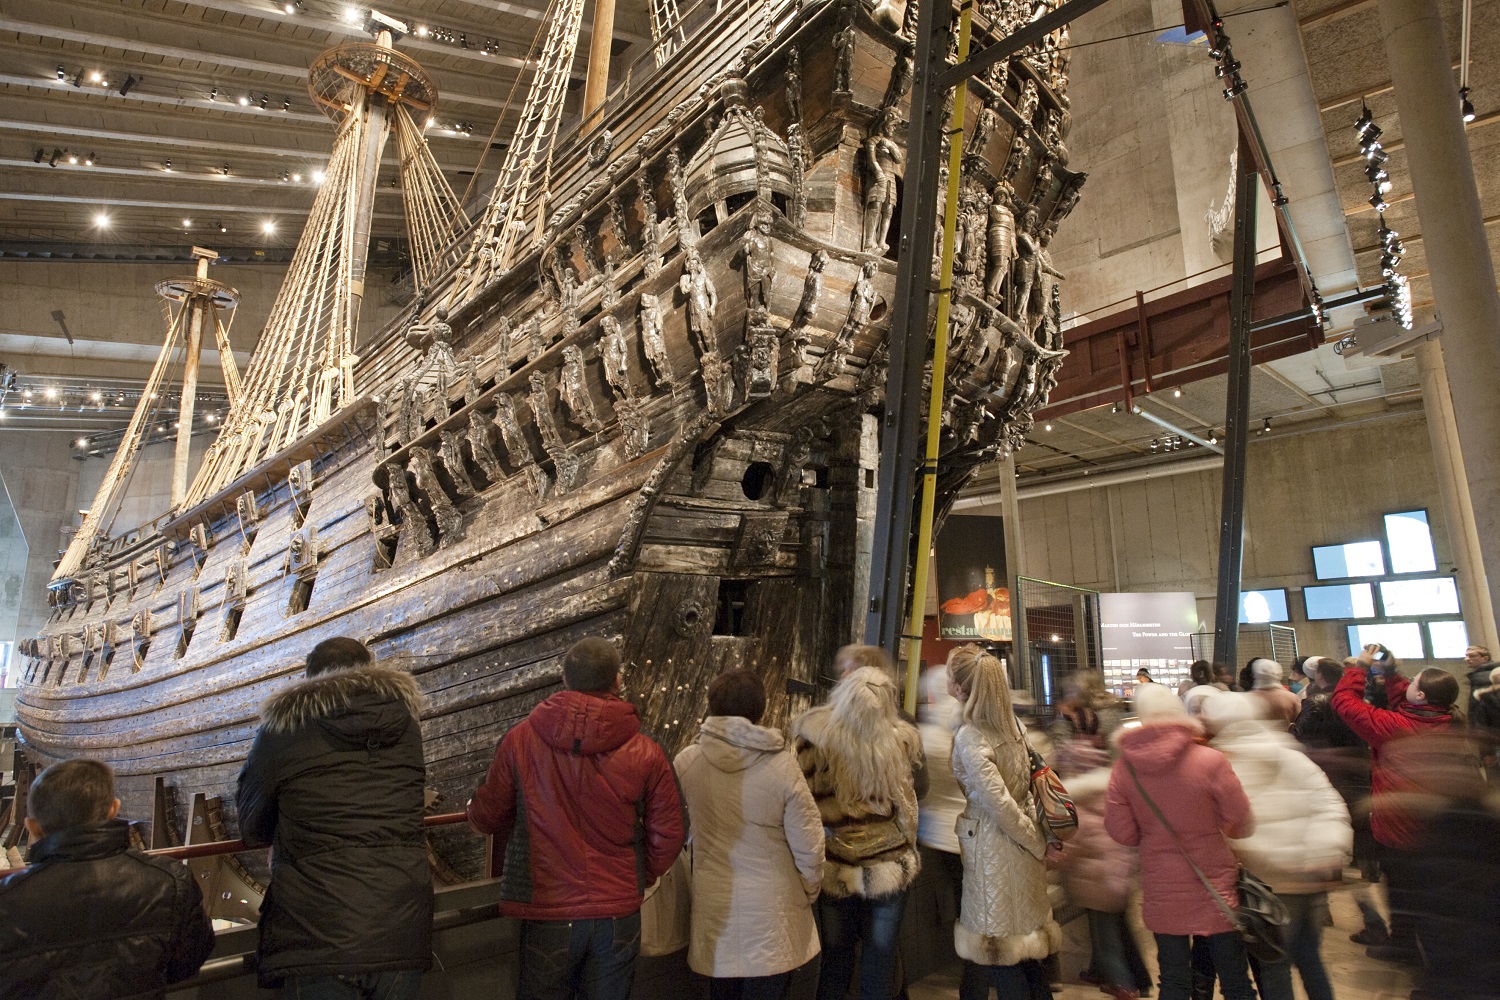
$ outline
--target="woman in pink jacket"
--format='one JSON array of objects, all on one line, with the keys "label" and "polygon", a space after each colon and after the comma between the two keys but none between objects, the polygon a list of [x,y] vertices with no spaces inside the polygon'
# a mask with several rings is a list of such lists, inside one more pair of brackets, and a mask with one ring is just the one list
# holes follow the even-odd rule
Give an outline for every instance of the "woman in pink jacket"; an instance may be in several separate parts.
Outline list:
[{"label": "woman in pink jacket", "polygon": [[[1225,838],[1245,838],[1255,829],[1249,802],[1226,757],[1198,742],[1203,730],[1168,688],[1137,687],[1134,708],[1140,725],[1121,730],[1117,741],[1122,756],[1113,766],[1106,798],[1105,823],[1108,834],[1119,844],[1139,847],[1143,890],[1143,919],[1157,939],[1161,1000],[1191,1000],[1192,984],[1190,938],[1201,937],[1207,941],[1225,1000],[1255,1000],[1242,941],[1226,914],[1194,872],[1189,855],[1228,907],[1237,907],[1238,863]],[[1170,827],[1157,817],[1158,809]]]}]

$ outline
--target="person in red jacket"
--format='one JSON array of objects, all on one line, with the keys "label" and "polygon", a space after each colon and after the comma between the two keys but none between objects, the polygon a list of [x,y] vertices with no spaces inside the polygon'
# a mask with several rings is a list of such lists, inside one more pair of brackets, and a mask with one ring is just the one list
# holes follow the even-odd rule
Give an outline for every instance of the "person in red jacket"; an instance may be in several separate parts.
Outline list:
[{"label": "person in red jacket", "polygon": [[[1374,644],[1365,646],[1354,665],[1347,667],[1329,702],[1346,724],[1371,747],[1372,802],[1371,829],[1381,855],[1381,866],[1386,874],[1391,915],[1389,943],[1366,948],[1370,957],[1416,964],[1420,960],[1411,917],[1411,894],[1418,888],[1413,881],[1413,852],[1421,833],[1420,822],[1401,799],[1427,790],[1421,776],[1395,762],[1389,745],[1402,738],[1447,730],[1452,722],[1451,708],[1459,694],[1458,680],[1444,669],[1426,668],[1411,682],[1396,671],[1393,656],[1382,646]],[[1381,663],[1386,707],[1375,707],[1364,700],[1367,672],[1377,663]]]},{"label": "person in red jacket", "polygon": [[642,733],[636,708],[618,697],[620,660],[613,642],[591,637],[574,644],[563,657],[563,690],[546,699],[502,738],[485,781],[467,806],[469,826],[503,844],[501,913],[521,920],[519,1000],[624,1000],[630,993],[640,941],[640,911],[643,889],[669,870],[684,844],[684,814],[676,781],[663,748]]}]

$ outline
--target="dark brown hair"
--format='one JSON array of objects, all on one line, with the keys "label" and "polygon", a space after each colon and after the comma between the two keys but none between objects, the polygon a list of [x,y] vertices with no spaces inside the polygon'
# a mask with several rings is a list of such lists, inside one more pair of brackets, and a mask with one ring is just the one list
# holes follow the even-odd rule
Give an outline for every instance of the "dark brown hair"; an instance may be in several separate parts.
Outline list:
[{"label": "dark brown hair", "polygon": [[620,671],[621,662],[618,650],[612,641],[599,637],[587,637],[573,644],[564,655],[562,667],[564,684],[567,689],[582,692],[597,693],[610,691]]},{"label": "dark brown hair", "polygon": [[1314,668],[1319,680],[1324,684],[1330,686],[1336,685],[1341,679],[1345,669],[1342,663],[1328,658],[1318,658]]},{"label": "dark brown hair", "polygon": [[1419,673],[1416,679],[1427,704],[1441,708],[1450,708],[1457,700],[1459,692],[1458,680],[1449,672],[1440,668],[1426,668]]},{"label": "dark brown hair", "polygon": [[1210,685],[1213,681],[1213,668],[1209,661],[1200,659],[1193,662],[1190,667],[1189,674],[1190,678],[1195,685],[1200,686]]},{"label": "dark brown hair", "polygon": [[364,643],[356,639],[341,636],[328,639],[316,644],[305,659],[305,675],[310,678],[329,672],[349,669],[372,664],[374,660],[373,653]]},{"label": "dark brown hair", "polygon": [[764,714],[767,699],[764,685],[759,675],[748,669],[734,669],[721,674],[712,681],[708,690],[708,702],[709,714],[715,716],[738,716],[746,719],[753,724],[758,724]]},{"label": "dark brown hair", "polygon": [[75,759],[51,766],[42,771],[31,784],[27,801],[27,811],[47,835],[77,827],[100,823],[108,819],[110,808],[116,798],[113,773],[107,764],[89,759]]}]

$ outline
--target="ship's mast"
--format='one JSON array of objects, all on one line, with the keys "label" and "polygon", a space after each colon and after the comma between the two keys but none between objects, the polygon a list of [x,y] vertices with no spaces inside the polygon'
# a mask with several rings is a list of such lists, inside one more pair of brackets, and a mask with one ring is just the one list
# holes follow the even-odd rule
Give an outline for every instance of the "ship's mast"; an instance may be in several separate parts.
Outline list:
[{"label": "ship's mast", "polygon": [[588,69],[584,89],[582,113],[582,122],[584,131],[593,126],[595,114],[607,98],[615,12],[615,0],[596,0],[595,4]]},{"label": "ship's mast", "polygon": [[[180,504],[186,492],[197,388],[204,328],[215,306],[213,296],[206,292],[195,292],[189,296],[186,305],[188,327],[171,490],[171,505],[175,507]],[[209,264],[218,257],[214,251],[193,247],[192,253],[197,259],[195,282],[200,286],[207,280]]]}]

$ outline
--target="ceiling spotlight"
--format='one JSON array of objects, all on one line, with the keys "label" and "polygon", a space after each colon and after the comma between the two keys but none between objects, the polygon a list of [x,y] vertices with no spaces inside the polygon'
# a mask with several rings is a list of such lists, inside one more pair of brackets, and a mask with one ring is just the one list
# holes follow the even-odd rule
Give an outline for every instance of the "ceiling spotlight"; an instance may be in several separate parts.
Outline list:
[{"label": "ceiling spotlight", "polygon": [[290,181],[290,173],[285,171],[284,172],[281,181],[285,183]]},{"label": "ceiling spotlight", "polygon": [[103,83],[104,79],[103,75],[99,70],[94,70],[89,75],[90,82],[95,83]]},{"label": "ceiling spotlight", "polygon": [[1216,433],[1210,432],[1208,439],[1209,443],[1215,445],[1218,443],[1218,439]]},{"label": "ceiling spotlight", "polygon": [[62,150],[55,147],[49,159],[49,166],[55,167],[62,155]]},{"label": "ceiling spotlight", "polygon": [[56,79],[60,81],[65,81],[67,75],[65,67],[61,64],[57,67],[56,74]]},{"label": "ceiling spotlight", "polygon": [[94,217],[94,224],[101,228],[105,228],[109,226],[111,221],[109,215],[103,212],[99,212]]},{"label": "ceiling spotlight", "polygon": [[295,183],[301,183],[303,179],[303,175],[300,173],[293,173],[292,176],[292,181]]},{"label": "ceiling spotlight", "polygon": [[85,73],[86,72],[84,68],[80,68],[75,76],[73,77],[72,84],[75,88],[81,88]]},{"label": "ceiling spotlight", "polygon": [[1362,112],[1354,127],[1358,133],[1362,136],[1369,130],[1374,127],[1374,122],[1372,113],[1367,105],[1362,104]]},{"label": "ceiling spotlight", "polygon": [[312,176],[314,183],[319,184],[323,183],[326,178],[326,173],[320,169],[318,170],[314,170]]},{"label": "ceiling spotlight", "polygon": [[1182,394],[1182,390],[1179,388],[1173,390],[1173,394],[1174,398],[1181,398]]},{"label": "ceiling spotlight", "polygon": [[430,32],[426,25],[417,25],[415,29],[415,34],[419,37],[423,38],[428,37]]},{"label": "ceiling spotlight", "polygon": [[288,15],[294,15],[302,5],[300,0],[288,0],[283,5],[283,10]]},{"label": "ceiling spotlight", "polygon": [[69,165],[76,165],[79,161],[78,155],[70,152],[67,157]]},{"label": "ceiling spotlight", "polygon": [[343,12],[343,19],[347,22],[353,24],[359,23],[362,17],[361,11],[357,8],[353,7],[346,7]]},{"label": "ceiling spotlight", "polygon": [[1388,180],[1389,176],[1387,171],[1381,166],[1377,164],[1370,164],[1365,171],[1368,181],[1373,184],[1377,184]]},{"label": "ceiling spotlight", "polygon": [[282,106],[282,111],[285,112],[289,111],[291,107],[291,102],[290,98],[284,98]]},{"label": "ceiling spotlight", "polygon": [[217,97],[218,91],[217,87],[215,86],[211,88],[211,89],[208,95],[208,101],[215,101]]},{"label": "ceiling spotlight", "polygon": [[102,401],[102,392],[96,390],[90,394],[90,400],[93,402],[98,403]]},{"label": "ceiling spotlight", "polygon": [[44,388],[43,393],[44,397],[49,400],[55,400],[57,397],[57,391],[55,387],[49,386]]},{"label": "ceiling spotlight", "polygon": [[85,157],[84,162],[85,166],[92,166],[95,164],[97,157],[95,153],[92,152]]},{"label": "ceiling spotlight", "polygon": [[1476,117],[1474,108],[1469,98],[1469,88],[1467,86],[1460,88],[1461,106],[1461,115],[1462,119],[1465,123],[1472,122]]},{"label": "ceiling spotlight", "polygon": [[263,95],[259,98],[258,107],[263,110],[267,109],[269,101],[269,97],[267,95]]},{"label": "ceiling spotlight", "polygon": [[172,172],[173,168],[171,159],[167,159],[164,163],[163,170],[164,168],[164,172]]},{"label": "ceiling spotlight", "polygon": [[227,227],[221,221],[218,225],[219,230],[221,234],[227,233]]},{"label": "ceiling spotlight", "polygon": [[238,99],[238,103],[242,106],[248,106],[250,103],[250,97],[247,95],[241,95]]},{"label": "ceiling spotlight", "polygon": [[1045,431],[1050,432],[1053,430],[1053,426],[1050,422],[1043,425]]},{"label": "ceiling spotlight", "polygon": [[274,234],[275,230],[275,222],[272,220],[267,220],[263,222],[261,227],[263,232],[267,234]]},{"label": "ceiling spotlight", "polygon": [[81,437],[74,441],[75,447],[82,449],[87,447],[89,443],[89,438]]},{"label": "ceiling spotlight", "polygon": [[1263,422],[1262,433],[1269,433],[1271,430],[1271,417],[1266,417]]},{"label": "ceiling spotlight", "polygon": [[1378,213],[1384,213],[1389,206],[1384,199],[1381,193],[1378,191],[1369,198],[1369,203]]},{"label": "ceiling spotlight", "polygon": [[182,227],[186,229],[187,228],[191,228],[192,224],[192,220],[185,217],[182,221]]},{"label": "ceiling spotlight", "polygon": [[1114,403],[1111,407],[1111,414],[1120,414],[1120,407],[1119,403]]},{"label": "ceiling spotlight", "polygon": [[436,122],[435,117],[429,116],[426,120],[425,127],[430,128],[434,126]]},{"label": "ceiling spotlight", "polygon": [[41,147],[38,147],[34,156],[34,163],[41,163],[46,156],[45,148]]},{"label": "ceiling spotlight", "polygon": [[1150,443],[1150,451],[1154,454],[1160,449],[1160,443],[1157,438],[1153,438]]},{"label": "ceiling spotlight", "polygon": [[221,166],[221,175],[226,176],[230,175],[231,170],[229,164],[225,164]]},{"label": "ceiling spotlight", "polygon": [[1231,100],[1245,93],[1248,89],[1248,84],[1242,79],[1235,79],[1230,87],[1226,88],[1223,93],[1226,100]]},{"label": "ceiling spotlight", "polygon": [[118,89],[120,96],[127,96],[129,91],[133,88],[138,81],[134,76],[128,74],[124,82],[123,81]]},{"label": "ceiling spotlight", "polygon": [[1382,164],[1389,160],[1389,154],[1377,143],[1365,152],[1366,159],[1371,163],[1378,164]]}]

